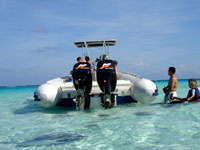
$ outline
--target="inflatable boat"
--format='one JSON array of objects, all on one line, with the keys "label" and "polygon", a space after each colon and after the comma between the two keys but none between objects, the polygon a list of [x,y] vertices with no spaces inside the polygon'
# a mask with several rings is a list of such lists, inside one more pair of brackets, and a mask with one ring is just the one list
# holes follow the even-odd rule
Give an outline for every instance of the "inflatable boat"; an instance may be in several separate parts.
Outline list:
[{"label": "inflatable boat", "polygon": [[[75,78],[73,74],[76,70],[70,75],[65,77],[61,77],[51,80],[50,80],[43,84],[38,87],[34,93],[34,99],[37,103],[43,107],[48,108],[56,106],[77,107],[77,104],[79,107],[81,103],[80,98],[81,96],[84,105],[84,98],[88,96],[90,100],[90,108],[102,107],[102,100],[106,101],[105,100],[105,91],[103,90],[99,81],[100,74],[98,78],[98,62],[91,61],[90,64],[92,72],[91,73],[91,78],[90,89],[87,95],[85,97],[84,94],[85,92],[82,90],[85,88],[79,89],[76,87]],[[158,90],[155,84],[151,80],[147,79],[135,74],[126,72],[119,71],[118,74],[119,78],[115,81],[116,85],[113,91],[109,94],[113,95],[113,100],[114,106],[125,103],[134,103],[138,102],[139,103],[146,104],[151,102],[155,100],[158,94]],[[106,40],[102,41],[89,41],[73,42],[78,48],[82,48],[82,55],[83,57],[87,56],[90,57],[89,48],[94,48],[98,47],[102,48],[102,52],[100,58],[101,60],[104,54],[109,57],[108,59],[110,60],[109,52],[110,50],[110,46],[114,46],[116,44],[116,40]],[[88,66],[85,64],[74,65],[75,69],[80,68],[80,66]],[[78,75],[81,73],[79,71]],[[112,83],[111,87],[114,84]],[[102,69],[102,67],[99,68]]]}]

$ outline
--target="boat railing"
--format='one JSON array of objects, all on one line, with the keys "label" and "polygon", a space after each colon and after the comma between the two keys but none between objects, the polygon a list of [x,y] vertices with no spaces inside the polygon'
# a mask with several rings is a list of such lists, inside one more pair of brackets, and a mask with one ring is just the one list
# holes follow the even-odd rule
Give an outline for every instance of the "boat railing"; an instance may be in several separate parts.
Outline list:
[{"label": "boat railing", "polygon": [[121,71],[118,72],[120,73],[129,75],[142,79],[144,77],[139,76],[139,75],[127,72]]}]

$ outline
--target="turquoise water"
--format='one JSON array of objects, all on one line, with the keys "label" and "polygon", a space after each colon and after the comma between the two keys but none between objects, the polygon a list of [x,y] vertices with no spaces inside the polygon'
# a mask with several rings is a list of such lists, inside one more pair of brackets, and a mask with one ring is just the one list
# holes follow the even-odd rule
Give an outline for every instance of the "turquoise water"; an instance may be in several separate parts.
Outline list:
[{"label": "turquoise water", "polygon": [[[37,87],[36,86],[28,87],[0,88],[0,106],[1,110],[0,117],[0,149],[5,150],[23,149],[26,150],[64,150],[62,149],[71,150],[144,150],[150,149],[175,150],[199,150],[200,128],[200,103],[188,103],[172,105],[168,104],[162,104],[164,95],[162,92],[162,88],[167,85],[167,81],[156,81],[160,94],[156,100],[148,105],[132,104],[120,105],[110,110],[98,109],[94,109],[87,111],[76,111],[69,108],[63,108],[59,107],[51,109],[44,109],[37,105],[33,100],[33,93]],[[186,97],[188,89],[187,80],[179,81],[178,95],[181,97]]]}]

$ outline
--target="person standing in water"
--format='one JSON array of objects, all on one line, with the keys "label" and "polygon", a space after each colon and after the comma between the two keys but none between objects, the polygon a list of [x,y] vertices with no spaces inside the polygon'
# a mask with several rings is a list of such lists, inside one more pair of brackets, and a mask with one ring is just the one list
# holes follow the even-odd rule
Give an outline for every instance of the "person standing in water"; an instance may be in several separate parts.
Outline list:
[{"label": "person standing in water", "polygon": [[163,88],[164,94],[165,92],[164,103],[167,103],[168,100],[169,102],[173,101],[172,97],[177,97],[176,88],[177,90],[178,82],[176,76],[175,77],[176,68],[172,67],[169,67],[168,72],[168,76],[169,74],[170,78],[168,82],[168,85],[167,86]]}]

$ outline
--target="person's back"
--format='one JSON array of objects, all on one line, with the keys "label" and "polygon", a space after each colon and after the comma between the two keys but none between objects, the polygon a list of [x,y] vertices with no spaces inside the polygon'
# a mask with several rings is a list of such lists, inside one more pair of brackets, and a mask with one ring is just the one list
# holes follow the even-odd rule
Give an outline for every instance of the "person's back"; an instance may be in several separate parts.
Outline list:
[{"label": "person's back", "polygon": [[170,76],[169,83],[169,91],[176,91],[177,87],[178,87],[178,83],[177,79],[175,75],[171,75],[173,76]]}]

